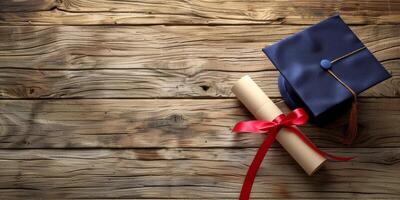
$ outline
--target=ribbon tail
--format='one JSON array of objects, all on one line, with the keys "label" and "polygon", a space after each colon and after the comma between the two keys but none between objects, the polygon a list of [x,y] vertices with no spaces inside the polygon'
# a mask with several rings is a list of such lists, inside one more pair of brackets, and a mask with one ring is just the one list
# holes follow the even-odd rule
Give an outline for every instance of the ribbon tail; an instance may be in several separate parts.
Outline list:
[{"label": "ribbon tail", "polygon": [[320,154],[326,158],[330,160],[337,161],[348,161],[354,159],[354,157],[349,157],[339,156],[335,156],[322,151],[319,151]]},{"label": "ribbon tail", "polygon": [[250,197],[250,195],[255,178],[258,170],[264,158],[273,142],[275,141],[277,133],[275,132],[270,134],[269,134],[260,147],[257,152],[248,170],[243,184],[242,187],[240,195],[239,200],[248,200]]},{"label": "ribbon tail", "polygon": [[325,158],[330,160],[337,161],[348,161],[353,159],[355,157],[353,157],[335,156],[327,153],[321,150],[311,142],[308,138],[304,136],[300,130],[294,127],[285,127],[288,129],[293,133],[296,135],[311,148],[316,152]]},{"label": "ribbon tail", "polygon": [[346,135],[343,141],[343,144],[350,145],[352,144],[357,135],[358,129],[358,121],[357,116],[358,112],[357,105],[357,99],[355,98],[352,103],[351,110],[349,115],[349,119],[348,126],[346,131]]}]

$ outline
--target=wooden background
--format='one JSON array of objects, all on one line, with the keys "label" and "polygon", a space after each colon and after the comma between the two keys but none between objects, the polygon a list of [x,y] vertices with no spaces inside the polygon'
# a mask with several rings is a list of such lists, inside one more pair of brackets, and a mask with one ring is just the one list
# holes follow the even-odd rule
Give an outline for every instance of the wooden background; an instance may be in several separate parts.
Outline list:
[{"label": "wooden background", "polygon": [[252,199],[400,199],[400,1],[360,0],[339,1],[315,0],[290,1],[286,0],[253,1],[243,0],[229,1],[126,0],[1,0],[0,5],[0,199],[236,199],[248,166],[262,140],[260,135],[232,135],[230,130],[236,121],[250,119],[251,115],[230,93],[232,83],[245,74],[250,74],[283,110],[287,110],[277,89],[277,72],[260,49],[338,12],[393,77],[360,95],[360,136],[351,149],[340,145],[341,131],[345,127],[346,116],[320,128],[308,125],[301,129],[322,149],[332,153],[358,156],[353,162],[338,163],[330,162],[315,175],[309,178],[279,145],[274,145],[257,176],[252,195]]}]

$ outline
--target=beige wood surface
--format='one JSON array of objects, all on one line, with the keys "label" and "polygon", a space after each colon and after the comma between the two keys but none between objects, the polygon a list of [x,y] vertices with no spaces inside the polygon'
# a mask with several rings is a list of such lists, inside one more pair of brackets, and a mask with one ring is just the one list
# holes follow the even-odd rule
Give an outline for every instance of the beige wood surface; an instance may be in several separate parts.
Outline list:
[{"label": "beige wood surface", "polygon": [[[128,26],[56,26],[0,27],[0,98],[129,98],[220,97],[233,97],[230,91],[232,84],[245,74],[250,74],[270,97],[280,97],[276,82],[278,73],[272,64],[260,50],[264,47],[305,28],[305,26],[291,26],[273,25],[247,26],[136,26],[132,27]],[[397,97],[400,93],[400,25],[353,26],[352,28],[365,44],[392,74],[393,78],[366,91],[362,95],[372,97]]]},{"label": "beige wood surface", "polygon": [[[0,164],[2,169],[0,173],[1,195],[2,199],[103,199],[122,198],[137,199],[170,198],[189,199],[193,198],[212,199],[235,199],[238,195],[240,187],[249,163],[256,152],[256,148],[195,148],[175,149],[89,150],[0,150]],[[399,194],[400,175],[398,171],[400,148],[381,148],[323,149],[333,153],[345,155],[358,155],[354,161],[345,163],[335,162],[329,162],[313,176],[309,178],[283,149],[277,148],[271,150],[260,170],[256,179],[252,195],[253,199],[287,198],[340,199],[346,198],[353,199],[369,199],[382,197],[396,199]]]},{"label": "beige wood surface", "polygon": [[254,199],[400,199],[400,0],[374,0],[350,1],[306,0],[297,1],[281,0],[251,1],[245,0],[228,1],[133,0],[0,0],[0,200],[31,199],[237,199],[247,169],[264,136],[251,134],[236,135],[231,133],[232,126],[239,120],[253,119],[251,115],[230,91],[232,84],[245,74],[249,74],[278,105],[280,109],[289,112],[281,98],[277,86],[278,72],[261,51],[262,48],[335,14],[340,14],[364,43],[391,74],[392,78],[362,93],[359,101],[360,135],[352,148],[340,144],[341,132],[346,126],[347,115],[321,127],[308,124],[300,128],[316,145],[331,153],[357,156],[354,161],[344,163],[330,162],[312,177],[308,177],[289,155],[277,144],[273,145],[258,174],[252,195]]},{"label": "beige wood surface", "polygon": [[[1,125],[0,148],[143,148],[182,147],[221,148],[258,147],[261,143],[262,135],[245,134],[237,135],[231,133],[231,129],[238,120],[254,119],[245,108],[235,99],[209,100],[210,99],[132,100],[99,99],[77,100],[0,100],[0,119]],[[373,148],[386,147],[400,147],[400,136],[397,128],[400,123],[400,98],[362,98],[359,103],[360,117],[360,137],[355,143],[354,147],[369,147]],[[343,148],[340,141],[342,131],[346,126],[347,116],[343,117],[321,128],[314,126],[310,124],[301,128],[304,132],[308,136],[320,147],[334,147]],[[277,104],[283,111],[288,112],[287,108],[282,101],[278,99]]]},{"label": "beige wood surface", "polygon": [[0,24],[17,24],[21,25],[38,24],[69,24],[73,25],[90,24],[193,24],[313,24],[325,18],[340,13],[350,24],[399,24],[400,10],[400,2],[396,0],[351,0],[347,1],[335,0],[305,0],[300,1],[282,0],[251,1],[245,0],[234,1],[222,0],[203,1],[199,0],[190,1],[170,0],[164,1],[158,0],[45,0],[17,1],[13,0],[2,0],[0,4],[0,11],[5,12],[0,15]]}]

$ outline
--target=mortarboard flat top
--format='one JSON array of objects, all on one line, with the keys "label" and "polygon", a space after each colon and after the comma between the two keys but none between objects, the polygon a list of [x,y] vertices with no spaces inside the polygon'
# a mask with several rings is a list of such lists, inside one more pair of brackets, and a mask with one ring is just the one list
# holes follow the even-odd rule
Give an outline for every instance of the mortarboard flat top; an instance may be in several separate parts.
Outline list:
[{"label": "mortarboard flat top", "polygon": [[313,117],[317,117],[332,108],[352,98],[352,93],[330,74],[326,71],[329,69],[357,94],[390,77],[390,75],[372,54],[363,44],[339,16],[333,16],[321,22],[291,36],[263,49],[264,52],[280,72],[279,83],[279,88],[282,95],[287,104],[293,109],[295,107],[305,107],[311,113]]}]

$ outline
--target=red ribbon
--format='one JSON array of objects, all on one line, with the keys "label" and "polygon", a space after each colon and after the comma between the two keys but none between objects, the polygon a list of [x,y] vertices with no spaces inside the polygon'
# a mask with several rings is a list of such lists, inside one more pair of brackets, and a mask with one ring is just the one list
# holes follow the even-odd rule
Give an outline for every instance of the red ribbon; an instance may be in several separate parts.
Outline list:
[{"label": "red ribbon", "polygon": [[235,126],[232,131],[236,133],[250,132],[253,133],[264,133],[268,135],[258,150],[247,172],[242,188],[240,195],[240,200],[248,200],[251,192],[252,186],[258,170],[268,150],[272,144],[275,140],[278,133],[281,128],[285,128],[289,130],[300,138],[300,139],[317,153],[326,158],[330,160],[341,161],[347,161],[353,159],[352,157],[346,157],[334,156],[324,152],[319,149],[306,137],[302,134],[300,130],[293,126],[296,125],[301,125],[305,124],[308,120],[308,115],[303,109],[299,108],[294,110],[287,115],[282,114],[278,116],[272,121],[257,120],[247,121],[238,122]]}]

